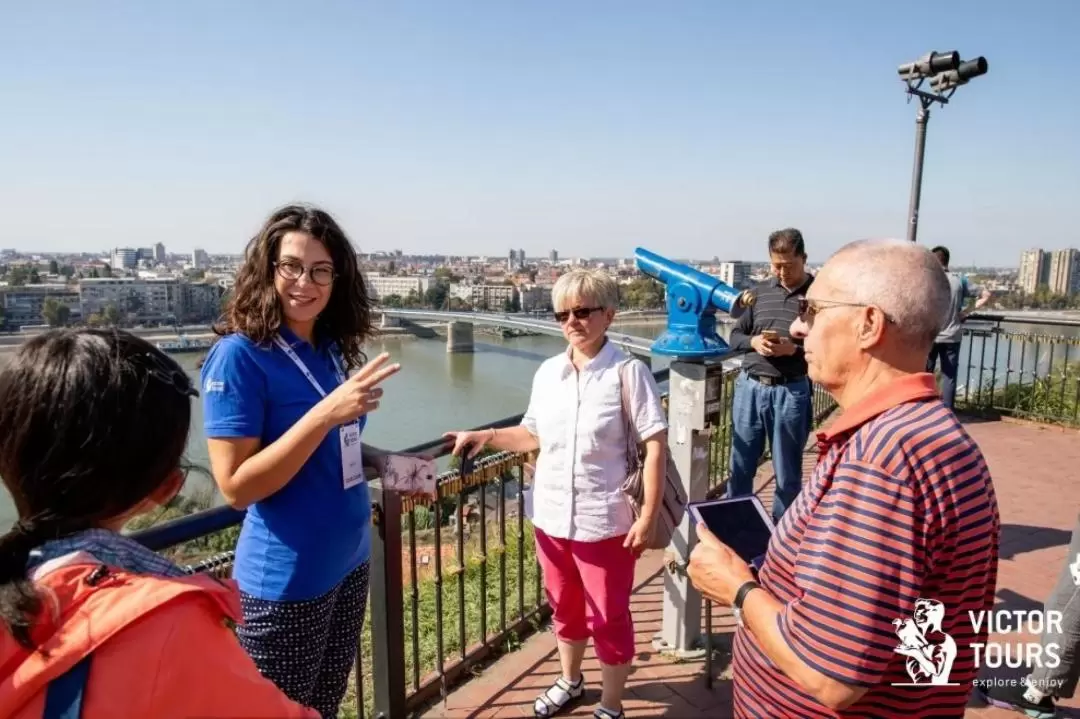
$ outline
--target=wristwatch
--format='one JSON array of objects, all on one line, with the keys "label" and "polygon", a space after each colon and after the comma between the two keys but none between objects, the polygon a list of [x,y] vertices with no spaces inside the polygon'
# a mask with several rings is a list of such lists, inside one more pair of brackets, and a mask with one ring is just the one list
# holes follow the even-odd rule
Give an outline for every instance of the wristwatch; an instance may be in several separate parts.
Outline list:
[{"label": "wristwatch", "polygon": [[753,590],[762,587],[756,581],[748,580],[740,586],[736,593],[732,606],[734,616],[739,627],[745,626],[742,619],[742,606],[747,595]]}]

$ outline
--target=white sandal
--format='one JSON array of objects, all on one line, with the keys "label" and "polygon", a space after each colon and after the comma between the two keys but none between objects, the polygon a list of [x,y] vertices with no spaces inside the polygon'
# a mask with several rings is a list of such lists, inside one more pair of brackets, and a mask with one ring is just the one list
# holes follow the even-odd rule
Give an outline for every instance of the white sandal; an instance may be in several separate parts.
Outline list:
[{"label": "white sandal", "polygon": [[625,719],[625,714],[621,709],[617,715],[602,707],[598,707],[594,710],[593,719]]},{"label": "white sandal", "polygon": [[548,719],[556,714],[573,701],[580,699],[584,696],[584,678],[582,674],[575,685],[571,685],[561,676],[541,695],[534,702],[534,714],[537,719]]}]

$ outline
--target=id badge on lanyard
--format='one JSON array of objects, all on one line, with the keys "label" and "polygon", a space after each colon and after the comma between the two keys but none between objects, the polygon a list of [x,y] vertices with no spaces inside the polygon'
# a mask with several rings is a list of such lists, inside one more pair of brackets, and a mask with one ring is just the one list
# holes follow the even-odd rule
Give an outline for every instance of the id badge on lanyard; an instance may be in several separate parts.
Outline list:
[{"label": "id badge on lanyard", "polygon": [[[362,446],[359,420],[355,420],[338,427],[342,466],[343,488],[348,490],[364,482],[366,478],[363,467]],[[309,369],[284,339],[275,335],[274,341],[291,360],[323,398],[327,395]],[[334,369],[339,381],[343,383],[346,379],[345,374],[334,357]]]}]

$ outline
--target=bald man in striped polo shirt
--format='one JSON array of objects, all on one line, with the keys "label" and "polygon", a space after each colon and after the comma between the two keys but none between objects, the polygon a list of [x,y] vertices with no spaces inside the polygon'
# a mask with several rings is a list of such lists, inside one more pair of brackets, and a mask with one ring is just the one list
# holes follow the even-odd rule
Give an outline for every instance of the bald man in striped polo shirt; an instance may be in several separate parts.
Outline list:
[{"label": "bald man in striped polo shirt", "polygon": [[802,337],[810,376],[834,395],[843,413],[819,437],[819,460],[806,487],[776,529],[759,576],[703,527],[699,527],[700,542],[691,555],[689,575],[702,594],[734,608],[738,626],[733,651],[734,709],[737,717],[876,717],[961,717],[977,676],[974,645],[986,641],[986,621],[975,627],[970,617],[992,609],[996,587],[1000,522],[992,480],[979,448],[941,400],[924,361],[949,306],[949,286],[937,260],[924,248],[906,241],[876,240],[849,244],[836,253],[817,274],[792,328],[792,336]]}]

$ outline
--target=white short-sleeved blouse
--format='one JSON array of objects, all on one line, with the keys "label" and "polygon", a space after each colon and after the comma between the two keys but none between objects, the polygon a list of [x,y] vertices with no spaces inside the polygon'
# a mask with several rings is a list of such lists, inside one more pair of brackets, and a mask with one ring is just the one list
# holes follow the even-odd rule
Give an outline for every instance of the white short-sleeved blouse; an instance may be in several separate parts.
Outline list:
[{"label": "white short-sleeved blouse", "polygon": [[[557,538],[594,542],[625,534],[633,524],[633,516],[620,489],[626,477],[626,442],[620,390],[620,367],[632,358],[609,342],[578,373],[571,362],[569,351],[544,361],[534,376],[530,402],[521,424],[538,439],[540,450],[534,474],[531,503],[533,524],[547,535]],[[647,365],[635,360],[624,370],[633,422],[641,442],[668,428],[658,388]]]}]

